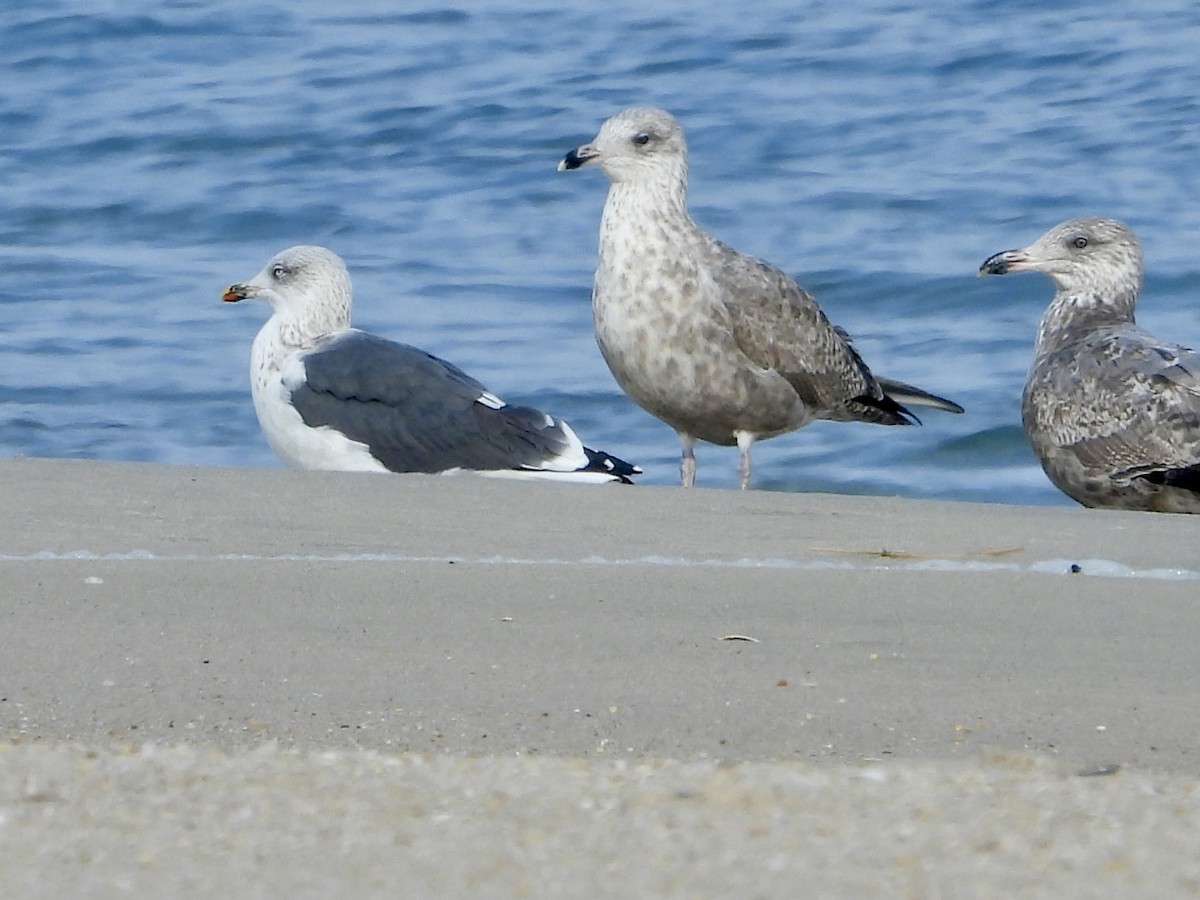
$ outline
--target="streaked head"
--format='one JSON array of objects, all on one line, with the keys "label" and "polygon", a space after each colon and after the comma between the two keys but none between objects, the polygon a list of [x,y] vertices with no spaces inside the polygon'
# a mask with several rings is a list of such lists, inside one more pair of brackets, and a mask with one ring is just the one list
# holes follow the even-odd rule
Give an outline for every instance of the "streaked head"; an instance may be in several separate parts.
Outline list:
[{"label": "streaked head", "polygon": [[989,257],[980,268],[980,274],[1005,274],[1022,271],[1039,271],[1051,278],[1059,291],[1073,293],[1092,292],[1135,296],[1140,288],[1143,268],[1143,255],[1137,239],[1129,227],[1114,219],[1098,217],[1085,217],[1066,221],[1053,227],[1027,247],[1002,252]]},{"label": "streaked head", "polygon": [[236,302],[247,299],[261,299],[269,302],[277,313],[301,316],[315,316],[333,323],[330,327],[348,327],[352,290],[349,273],[342,259],[330,250],[320,246],[300,245],[285,250],[277,254],[249,281],[232,284],[221,294],[224,302]]},{"label": "streaked head", "polygon": [[687,150],[682,126],[669,112],[651,107],[633,107],[616,114],[605,121],[595,139],[569,152],[558,164],[559,171],[567,171],[594,164],[599,166],[613,182],[671,178],[686,181],[687,169]]}]

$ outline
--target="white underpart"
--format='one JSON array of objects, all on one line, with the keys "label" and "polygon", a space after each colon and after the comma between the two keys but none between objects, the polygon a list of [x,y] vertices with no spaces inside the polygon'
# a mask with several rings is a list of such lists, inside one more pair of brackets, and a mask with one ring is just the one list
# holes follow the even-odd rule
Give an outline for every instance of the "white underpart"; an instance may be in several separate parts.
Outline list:
[{"label": "white underpart", "polygon": [[487,477],[501,478],[526,481],[546,481],[588,483],[592,484],[607,483],[616,480],[615,476],[602,472],[565,470],[559,471],[519,470],[505,469],[507,470],[481,471],[471,473]]},{"label": "white underpart", "polygon": [[372,456],[365,444],[350,439],[340,432],[327,426],[314,428],[306,424],[291,402],[291,390],[305,380],[304,364],[299,354],[284,347],[281,339],[278,316],[272,316],[260,331],[252,345],[251,360],[251,378],[253,403],[264,437],[272,449],[286,464],[300,468],[342,471],[387,472],[386,467]]}]

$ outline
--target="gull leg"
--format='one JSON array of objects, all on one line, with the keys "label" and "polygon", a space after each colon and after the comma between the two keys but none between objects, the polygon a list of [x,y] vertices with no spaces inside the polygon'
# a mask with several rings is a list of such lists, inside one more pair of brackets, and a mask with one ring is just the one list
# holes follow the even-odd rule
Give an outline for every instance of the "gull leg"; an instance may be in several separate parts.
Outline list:
[{"label": "gull leg", "polygon": [[682,449],[680,470],[682,487],[689,488],[694,486],[696,471],[696,461],[694,455],[694,437],[680,432],[678,435]]},{"label": "gull leg", "polygon": [[743,431],[738,431],[735,435],[740,453],[738,467],[739,483],[741,491],[749,488],[751,473],[751,456],[750,449],[755,439],[753,434]]}]

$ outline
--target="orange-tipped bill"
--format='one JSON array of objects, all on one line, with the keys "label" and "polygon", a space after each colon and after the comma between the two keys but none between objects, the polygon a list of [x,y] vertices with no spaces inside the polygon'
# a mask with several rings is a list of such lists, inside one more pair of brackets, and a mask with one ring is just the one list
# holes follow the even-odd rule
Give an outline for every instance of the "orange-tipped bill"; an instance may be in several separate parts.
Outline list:
[{"label": "orange-tipped bill", "polygon": [[237,283],[227,287],[223,293],[221,299],[225,302],[237,302],[253,296],[254,290],[249,285],[242,283]]}]

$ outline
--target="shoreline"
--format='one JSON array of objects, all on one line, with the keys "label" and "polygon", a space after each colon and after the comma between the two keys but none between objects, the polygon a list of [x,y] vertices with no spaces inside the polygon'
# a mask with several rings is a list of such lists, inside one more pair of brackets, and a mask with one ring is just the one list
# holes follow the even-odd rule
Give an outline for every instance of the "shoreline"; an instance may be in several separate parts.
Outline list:
[{"label": "shoreline", "polygon": [[1185,838],[1200,822],[1200,757],[1191,714],[1200,617],[1195,577],[1200,521],[1187,516],[829,495],[515,482],[466,476],[385,476],[31,459],[0,459],[0,575],[7,587],[5,652],[0,659],[0,824],[0,894],[39,897],[35,879],[64,895],[125,896],[123,888],[216,897],[249,883],[285,885],[295,895],[393,896],[396,885],[424,896],[565,896],[583,884],[594,897],[661,894],[789,896],[800,879],[834,894],[1018,890],[1080,898],[1102,892],[1182,895],[1200,885],[1200,865]]},{"label": "shoreline", "polygon": [[1200,775],[1200,754],[1185,718],[1200,629],[1193,548],[1200,545],[1200,520],[1186,516],[820,495],[526,483],[465,476],[390,476],[12,459],[0,461],[0,502],[15,513],[0,528],[0,568],[18,607],[10,611],[5,738],[172,741],[190,724],[226,749],[269,738],[298,746],[476,753],[595,754],[726,760],[953,758],[976,751],[1054,752],[1078,764],[1177,768]]}]

